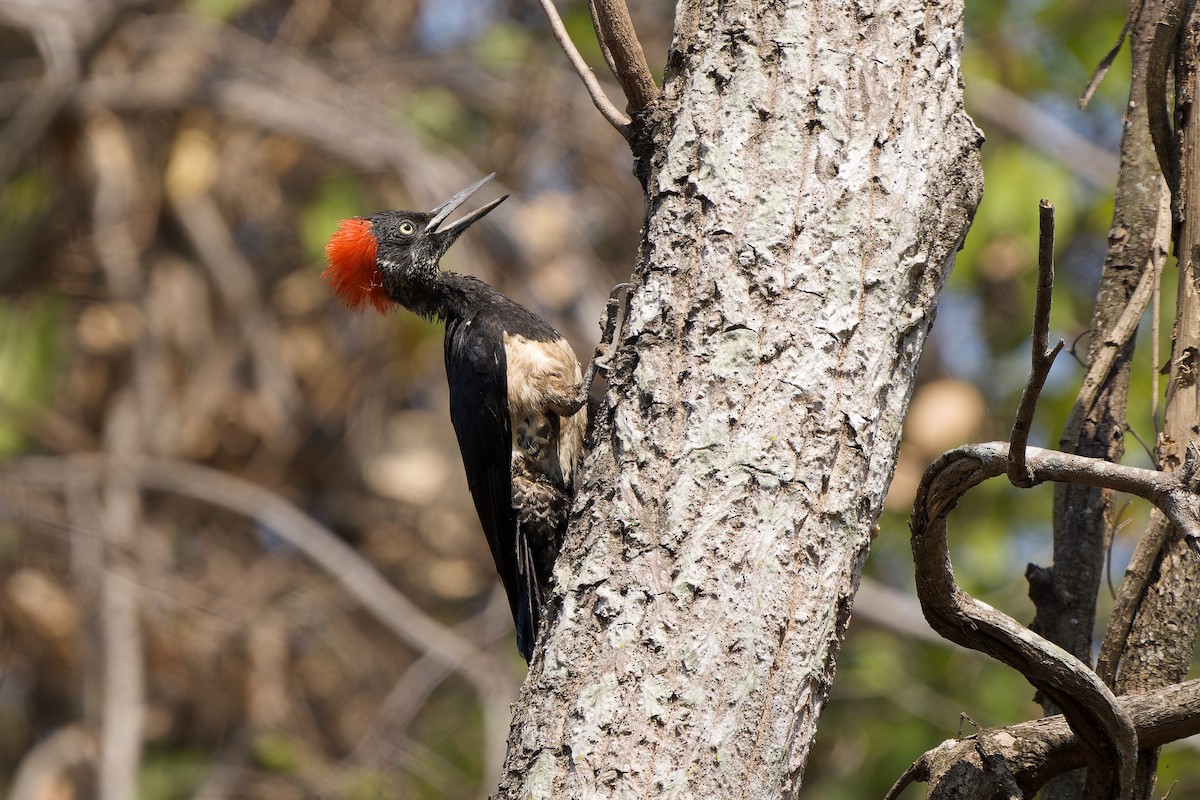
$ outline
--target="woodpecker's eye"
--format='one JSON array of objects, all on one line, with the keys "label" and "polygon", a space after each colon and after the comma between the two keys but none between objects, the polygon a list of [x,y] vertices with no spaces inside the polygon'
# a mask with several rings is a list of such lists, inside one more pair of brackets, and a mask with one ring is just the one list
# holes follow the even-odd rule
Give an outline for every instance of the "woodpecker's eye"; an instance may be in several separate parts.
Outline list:
[{"label": "woodpecker's eye", "polygon": [[398,229],[401,234],[405,236],[410,236],[415,232],[416,228],[412,222],[408,220],[405,220],[399,223]]}]

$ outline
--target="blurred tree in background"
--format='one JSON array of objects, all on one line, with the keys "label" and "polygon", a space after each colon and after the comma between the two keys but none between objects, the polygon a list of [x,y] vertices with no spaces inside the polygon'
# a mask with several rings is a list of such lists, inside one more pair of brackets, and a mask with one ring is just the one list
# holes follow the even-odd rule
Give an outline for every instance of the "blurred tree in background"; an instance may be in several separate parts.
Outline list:
[{"label": "blurred tree in background", "polygon": [[[139,798],[478,797],[491,789],[522,664],[511,643],[511,621],[471,505],[448,419],[439,330],[408,314],[352,316],[338,310],[319,278],[323,244],[338,219],[384,208],[427,207],[492,169],[513,197],[446,257],[446,266],[477,274],[553,322],[583,354],[591,351],[602,301],[633,264],[643,206],[624,140],[599,119],[532,2],[516,0],[297,0],[52,0],[0,2],[0,458],[154,454],[143,494],[82,458],[31,481],[0,484],[0,792],[14,790],[20,778],[59,776],[30,797],[91,797],[95,789],[93,725],[141,750]],[[919,472],[941,451],[966,441],[1005,437],[1027,370],[1040,196],[1057,205],[1059,281],[1051,333],[1071,341],[1087,328],[1105,247],[1128,62],[1124,54],[1085,112],[1074,102],[1121,27],[1126,9],[1119,2],[969,2],[964,60],[968,108],[984,132],[985,197],[944,296],[908,419],[901,459],[805,783],[807,797],[879,797],[918,753],[957,733],[961,712],[988,726],[1039,715],[1021,676],[932,637],[913,599],[907,520]],[[972,532],[954,556],[965,587],[1020,619],[1032,618],[1023,566],[1049,562],[1050,488],[1023,493],[991,482],[967,498],[957,523]],[[424,612],[386,616],[387,601],[364,605],[345,562],[283,537],[272,523],[297,508],[342,538]],[[1083,370],[1064,356],[1049,377],[1032,443],[1056,443]],[[473,647],[473,667],[450,671],[401,632],[418,619]],[[630,8],[653,69],[666,57],[672,8],[638,0]],[[1163,752],[1161,785],[1200,792],[1200,759],[1187,741]],[[585,2],[560,4],[568,28],[599,74],[603,71]],[[1134,365],[1130,425],[1150,441],[1150,364]],[[1117,535],[1111,569],[1119,576],[1131,543]],[[1147,509],[1135,501],[1121,511],[1137,531]],[[1131,439],[1127,462],[1149,465],[1141,445]],[[1172,319],[1173,293],[1163,292],[1162,319]],[[144,713],[106,713],[119,700]]]}]

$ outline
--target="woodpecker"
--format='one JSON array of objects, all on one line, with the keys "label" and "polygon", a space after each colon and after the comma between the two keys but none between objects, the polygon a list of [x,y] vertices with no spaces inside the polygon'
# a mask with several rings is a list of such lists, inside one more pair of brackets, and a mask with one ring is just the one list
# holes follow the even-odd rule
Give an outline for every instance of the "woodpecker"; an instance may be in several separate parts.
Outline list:
[{"label": "woodpecker", "polygon": [[[520,654],[529,662],[537,638],[542,606],[569,515],[586,426],[588,392],[597,357],[584,375],[569,343],[547,322],[477,278],[439,269],[439,260],[462,233],[506,199],[505,194],[447,226],[446,219],[492,177],[492,173],[427,212],[389,210],[340,222],[326,247],[328,266],[322,275],[347,308],[357,311],[370,305],[383,314],[398,304],[425,318],[445,322],[444,357],[450,393],[450,411],[472,497],[513,614]],[[610,319],[617,291],[609,303]]]}]

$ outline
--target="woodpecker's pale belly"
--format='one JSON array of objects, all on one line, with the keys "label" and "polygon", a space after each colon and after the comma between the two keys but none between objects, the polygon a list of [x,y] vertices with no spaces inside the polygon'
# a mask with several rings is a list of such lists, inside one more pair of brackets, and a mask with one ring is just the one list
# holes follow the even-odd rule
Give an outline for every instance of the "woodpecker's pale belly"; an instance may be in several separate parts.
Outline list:
[{"label": "woodpecker's pale belly", "polygon": [[582,450],[582,441],[586,420],[586,408],[569,417],[561,417],[552,410],[555,403],[574,396],[582,380],[579,365],[569,344],[563,338],[550,342],[530,340],[517,335],[505,334],[507,384],[514,480],[521,475],[545,476],[559,491],[566,492],[572,488],[575,466]]}]

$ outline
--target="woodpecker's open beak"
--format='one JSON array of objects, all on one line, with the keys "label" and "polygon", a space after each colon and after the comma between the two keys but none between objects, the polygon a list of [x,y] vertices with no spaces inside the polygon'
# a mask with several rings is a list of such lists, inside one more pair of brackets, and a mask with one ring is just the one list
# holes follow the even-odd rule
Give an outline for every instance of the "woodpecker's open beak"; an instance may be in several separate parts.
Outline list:
[{"label": "woodpecker's open beak", "polygon": [[470,225],[484,216],[509,196],[505,195],[468,214],[447,227],[439,229],[439,225],[447,219],[451,214],[480,188],[494,177],[496,173],[492,173],[457,193],[429,212],[433,215],[424,231],[431,234],[435,233],[444,238],[452,241]]}]

